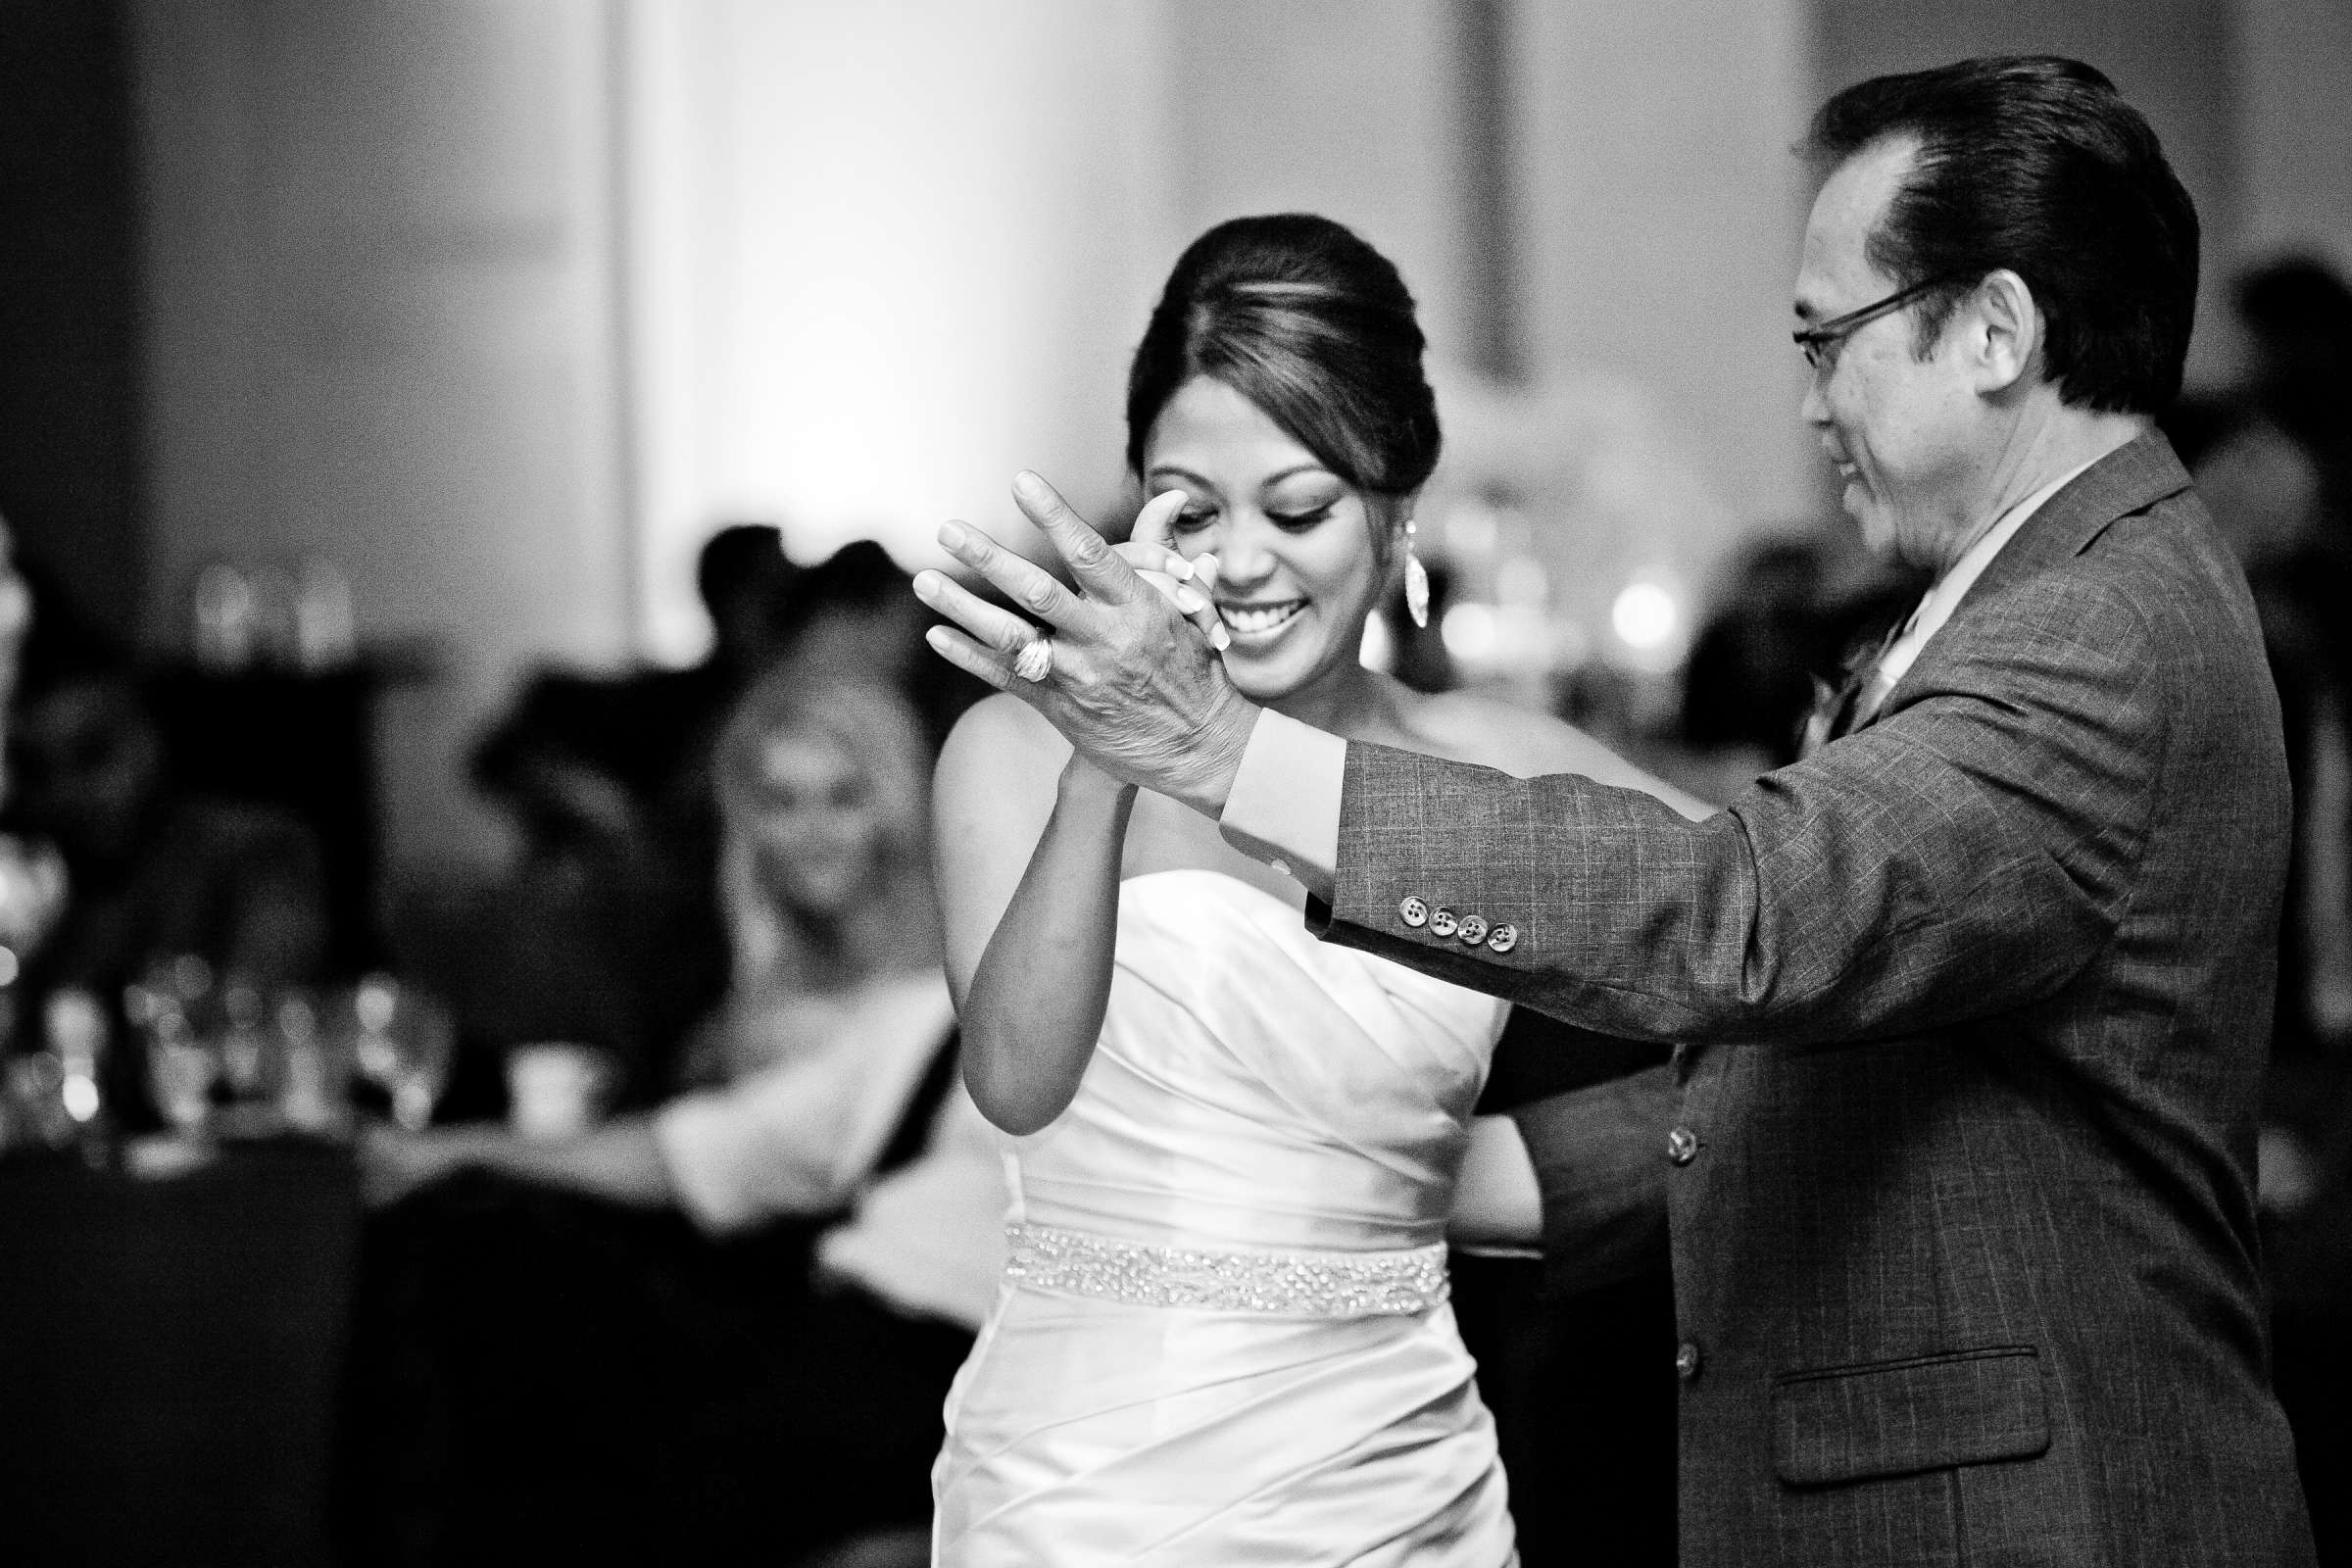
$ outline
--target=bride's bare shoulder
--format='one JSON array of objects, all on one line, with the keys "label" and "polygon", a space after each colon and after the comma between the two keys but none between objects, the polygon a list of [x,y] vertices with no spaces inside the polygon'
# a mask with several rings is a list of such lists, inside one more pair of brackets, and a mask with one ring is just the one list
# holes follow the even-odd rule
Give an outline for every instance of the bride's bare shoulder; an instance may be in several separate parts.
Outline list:
[{"label": "bride's bare shoulder", "polygon": [[1451,692],[1422,696],[1406,711],[1406,724],[1428,753],[1523,776],[1568,771],[1588,772],[1592,761],[1613,756],[1584,732],[1546,713],[1467,693]]},{"label": "bride's bare shoulder", "polygon": [[1608,785],[1641,790],[1659,797],[1687,815],[1702,816],[1709,808],[1633,763],[1585,731],[1547,713],[1466,693],[1443,693],[1420,698],[1409,710],[1407,722],[1431,754],[1494,768],[1521,778],[1562,773],[1577,773]]},{"label": "bride's bare shoulder", "polygon": [[1069,747],[1049,722],[1018,698],[999,692],[974,705],[956,723],[942,749],[935,771],[935,787],[940,793],[977,791],[987,794],[1009,791],[1024,797],[1040,793],[1051,796],[1058,773],[1069,758]]}]

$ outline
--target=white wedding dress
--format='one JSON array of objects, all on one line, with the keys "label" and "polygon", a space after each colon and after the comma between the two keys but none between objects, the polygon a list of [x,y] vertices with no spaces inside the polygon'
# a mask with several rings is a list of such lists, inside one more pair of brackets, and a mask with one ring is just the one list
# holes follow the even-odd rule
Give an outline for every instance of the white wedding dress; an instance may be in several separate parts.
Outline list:
[{"label": "white wedding dress", "polygon": [[1228,875],[1191,868],[1147,874],[1122,884],[1115,972],[1102,1040],[1071,1106],[1049,1128],[1009,1144],[1011,1260],[990,1316],[948,1399],[946,1445],[935,1467],[935,1563],[959,1568],[1110,1564],[1408,1564],[1429,1568],[1503,1568],[1515,1555],[1494,1434],[1445,1294],[1443,1235],[1471,1116],[1505,1011],[1500,1003],[1311,937],[1286,902]]}]

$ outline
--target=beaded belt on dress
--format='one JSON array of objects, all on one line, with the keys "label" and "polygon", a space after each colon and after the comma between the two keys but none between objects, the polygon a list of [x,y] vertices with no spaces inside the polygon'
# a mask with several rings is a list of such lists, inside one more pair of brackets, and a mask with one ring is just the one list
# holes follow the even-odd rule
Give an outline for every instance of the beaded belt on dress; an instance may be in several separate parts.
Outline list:
[{"label": "beaded belt on dress", "polygon": [[1015,1222],[1007,1226],[1009,1249],[1005,1271],[1010,1278],[1036,1288],[1140,1305],[1260,1312],[1277,1315],[1340,1318],[1421,1314],[1448,1300],[1446,1246],[1442,1243],[1404,1250],[1250,1252],[1150,1246],[1051,1226]]}]

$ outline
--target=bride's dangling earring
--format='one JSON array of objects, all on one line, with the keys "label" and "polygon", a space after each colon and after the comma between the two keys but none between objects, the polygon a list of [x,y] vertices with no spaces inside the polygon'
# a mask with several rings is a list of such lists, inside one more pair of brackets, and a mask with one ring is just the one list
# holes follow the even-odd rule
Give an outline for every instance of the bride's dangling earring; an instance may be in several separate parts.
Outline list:
[{"label": "bride's dangling earring", "polygon": [[1430,590],[1429,576],[1414,545],[1418,527],[1413,519],[1408,518],[1404,524],[1405,544],[1404,590],[1407,611],[1416,628],[1426,628],[1429,619]]}]

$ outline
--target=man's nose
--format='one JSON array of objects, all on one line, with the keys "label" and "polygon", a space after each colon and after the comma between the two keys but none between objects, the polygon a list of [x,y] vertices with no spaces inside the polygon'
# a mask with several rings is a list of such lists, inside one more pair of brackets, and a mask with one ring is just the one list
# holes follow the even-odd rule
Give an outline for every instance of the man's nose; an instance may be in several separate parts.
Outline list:
[{"label": "man's nose", "polygon": [[1808,372],[1805,383],[1805,389],[1800,405],[1800,417],[1811,426],[1825,426],[1831,421],[1822,388],[1823,377],[1817,372]]}]

